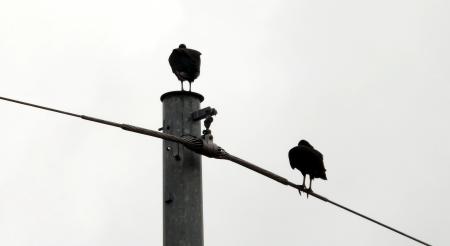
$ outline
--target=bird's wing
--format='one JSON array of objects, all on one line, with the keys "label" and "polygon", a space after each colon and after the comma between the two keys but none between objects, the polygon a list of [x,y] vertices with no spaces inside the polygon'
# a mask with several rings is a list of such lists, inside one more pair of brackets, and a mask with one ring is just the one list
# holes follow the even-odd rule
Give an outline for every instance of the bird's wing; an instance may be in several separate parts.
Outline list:
[{"label": "bird's wing", "polygon": [[178,72],[185,71],[186,71],[186,68],[190,66],[193,62],[193,61],[184,49],[174,49],[172,53],[169,57],[169,63],[171,66],[173,72],[178,71]]},{"label": "bird's wing", "polygon": [[184,49],[189,53],[194,56],[200,57],[201,53],[199,51],[192,49]]},{"label": "bird's wing", "polygon": [[322,160],[323,160],[323,156],[322,153],[315,149],[313,149],[315,154],[316,155]]},{"label": "bird's wing", "polygon": [[296,167],[295,164],[295,163],[298,159],[298,147],[296,147],[292,148],[288,153],[288,156],[291,168],[294,169]]},{"label": "bird's wing", "polygon": [[315,157],[321,159],[319,160],[323,160],[323,155],[318,151],[312,147],[306,146],[301,146],[299,147],[301,151],[309,154]]},{"label": "bird's wing", "polygon": [[174,49],[169,57],[169,59],[168,60],[171,67],[173,73],[174,72],[175,74],[177,64],[176,59],[177,61],[177,56],[179,56],[179,52],[178,49]]},{"label": "bird's wing", "polygon": [[307,153],[310,158],[310,162],[308,167],[310,175],[314,178],[321,178],[325,180],[327,179],[325,172],[326,170],[324,166],[323,157],[323,155],[317,150],[313,148],[307,148],[303,149],[305,153]]},{"label": "bird's wing", "polygon": [[201,53],[196,50],[190,49],[184,49],[183,52],[188,56],[190,60],[194,62],[196,64],[200,65],[201,59],[200,61],[200,57]]}]

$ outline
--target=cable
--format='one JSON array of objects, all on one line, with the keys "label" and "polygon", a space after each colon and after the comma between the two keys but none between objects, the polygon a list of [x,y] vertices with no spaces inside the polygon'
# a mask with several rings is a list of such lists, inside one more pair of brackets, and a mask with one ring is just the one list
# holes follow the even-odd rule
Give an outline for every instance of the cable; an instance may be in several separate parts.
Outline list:
[{"label": "cable", "polygon": [[307,189],[302,185],[298,185],[276,174],[262,168],[258,167],[258,166],[244,160],[232,155],[228,154],[224,159],[229,160],[263,175],[285,185],[292,187],[298,190],[306,193],[321,200],[332,204],[345,210],[377,224],[420,243],[426,245],[431,245],[427,243],[409,235],[387,225],[353,210],[344,206],[316,193],[311,190]]},{"label": "cable", "polygon": [[[295,188],[300,192],[304,192],[322,201],[327,202],[379,225],[424,245],[432,245],[402,232],[376,220],[362,214],[337,203],[308,189],[307,189],[302,185],[298,185],[276,174],[251,163],[240,158],[225,152],[220,157],[216,156],[212,158],[225,159],[240,165],[285,185]],[[179,143],[189,148],[190,144],[193,144],[190,139],[179,137],[173,135],[135,126],[126,124],[121,124],[96,118],[72,113],[38,105],[3,97],[0,96],[0,99],[37,108],[67,115],[95,122],[120,128],[124,130],[142,134],[158,138]]]},{"label": "cable", "polygon": [[77,117],[81,117],[81,115],[74,114],[69,112],[58,110],[52,108],[41,106],[34,104],[29,103],[17,100],[7,98],[3,97],[0,96],[0,99],[3,100],[12,102],[25,105],[42,109],[55,112],[72,116]]},{"label": "cable", "polygon": [[[386,228],[395,232],[411,239],[419,243],[426,245],[431,245],[427,243],[411,236],[398,230],[391,227],[376,220],[357,212],[344,206],[332,201],[328,199],[326,201],[336,206],[348,211],[352,213],[368,220]],[[312,195],[314,194],[309,194]]]},{"label": "cable", "polygon": [[0,99],[3,100],[12,102],[29,106],[54,112],[71,116],[98,123],[112,126],[120,128],[124,130],[142,134],[151,136],[159,138],[170,141],[174,141],[180,143],[185,144],[186,140],[172,135],[159,132],[131,125],[118,123],[84,115],[81,115],[68,112],[38,105],[25,102],[8,98],[2,97],[0,95]]}]

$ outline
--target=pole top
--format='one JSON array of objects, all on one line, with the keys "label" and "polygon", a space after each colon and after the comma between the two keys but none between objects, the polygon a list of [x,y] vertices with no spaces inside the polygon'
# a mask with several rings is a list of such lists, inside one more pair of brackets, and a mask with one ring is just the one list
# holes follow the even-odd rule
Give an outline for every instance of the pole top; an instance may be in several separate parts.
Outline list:
[{"label": "pole top", "polygon": [[200,100],[201,103],[202,101],[203,103],[204,99],[203,95],[200,94],[195,92],[183,91],[171,91],[163,94],[160,99],[162,101],[168,97],[173,96],[191,96],[196,98]]}]

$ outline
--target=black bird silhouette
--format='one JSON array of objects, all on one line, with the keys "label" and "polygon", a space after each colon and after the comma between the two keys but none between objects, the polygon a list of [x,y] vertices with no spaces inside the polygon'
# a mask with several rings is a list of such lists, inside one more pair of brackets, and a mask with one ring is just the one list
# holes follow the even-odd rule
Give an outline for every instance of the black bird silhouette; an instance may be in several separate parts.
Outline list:
[{"label": "black bird silhouette", "polygon": [[310,178],[309,190],[312,191],[311,187],[313,178],[319,178],[327,180],[325,172],[326,170],[324,166],[323,159],[323,155],[318,151],[310,144],[305,140],[301,140],[298,144],[298,146],[294,147],[289,151],[288,155],[290,163],[292,169],[296,168],[302,173],[303,177],[303,187],[305,187],[305,180],[307,174]]},{"label": "black bird silhouette", "polygon": [[181,90],[184,91],[183,86],[183,81],[189,81],[189,91],[191,91],[191,83],[199,76],[200,72],[200,66],[201,62],[200,57],[201,53],[195,50],[186,48],[186,44],[180,44],[178,48],[174,49],[169,57],[169,63],[173,72],[181,83]]}]

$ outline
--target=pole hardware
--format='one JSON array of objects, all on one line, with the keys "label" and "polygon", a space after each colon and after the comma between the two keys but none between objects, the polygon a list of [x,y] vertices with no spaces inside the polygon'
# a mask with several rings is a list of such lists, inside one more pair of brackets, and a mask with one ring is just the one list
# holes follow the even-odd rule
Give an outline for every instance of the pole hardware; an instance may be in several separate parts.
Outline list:
[{"label": "pole hardware", "polygon": [[229,155],[228,154],[224,149],[214,143],[212,140],[213,139],[211,134],[208,134],[204,135],[200,138],[194,136],[188,135],[181,136],[182,141],[184,146],[198,154],[207,156],[207,157],[219,159],[225,159],[225,157]]},{"label": "pole hardware", "polygon": [[208,106],[208,107],[195,111],[191,114],[192,120],[195,121],[201,120],[206,118],[209,116],[213,116],[217,114],[218,113],[216,109]]},{"label": "pole hardware", "polygon": [[212,137],[210,127],[213,121],[213,116],[217,115],[217,110],[208,106],[208,107],[201,109],[192,113],[191,116],[194,121],[205,119],[204,121],[204,125],[206,129],[202,131],[203,135],[204,140],[205,139],[205,135],[211,135],[209,136],[212,141]]}]

